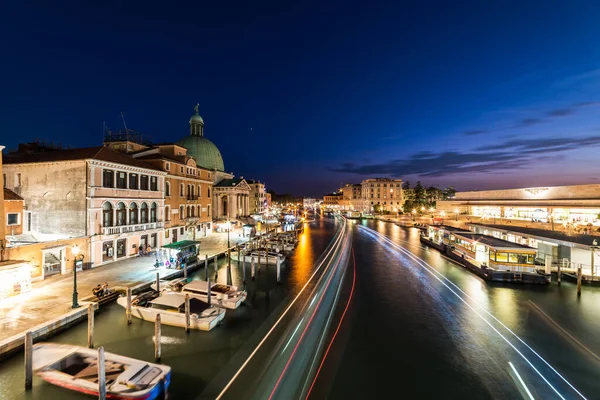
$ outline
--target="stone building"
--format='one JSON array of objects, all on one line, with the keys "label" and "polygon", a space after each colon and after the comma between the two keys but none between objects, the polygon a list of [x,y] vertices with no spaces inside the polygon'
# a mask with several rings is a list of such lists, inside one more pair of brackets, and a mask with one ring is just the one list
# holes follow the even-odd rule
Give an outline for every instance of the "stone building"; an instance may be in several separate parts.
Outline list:
[{"label": "stone building", "polygon": [[331,193],[324,196],[322,206],[326,207],[327,208],[339,208],[340,201],[344,198],[341,192],[337,192],[335,193]]},{"label": "stone building", "polygon": [[368,212],[370,208],[369,202],[362,198],[362,184],[347,184],[341,190],[343,199],[339,200],[340,209],[345,210],[353,211]]},{"label": "stone building", "polygon": [[248,180],[246,181],[250,188],[249,205],[249,214],[259,214],[265,211],[267,206],[265,184],[257,180]]},{"label": "stone building", "polygon": [[24,199],[8,188],[4,187],[3,190],[4,208],[3,217],[5,214],[5,228],[4,232],[12,236],[17,235],[21,235],[24,231],[27,232],[30,230],[28,224],[30,220],[30,213],[24,213]]},{"label": "stone building", "polygon": [[384,178],[372,178],[361,181],[361,191],[363,200],[366,200],[368,206],[371,210],[369,211],[375,211],[377,207],[383,212],[397,212],[402,208],[404,200],[403,198],[402,181],[401,179]]},{"label": "stone building", "polygon": [[[89,238],[89,249],[82,249],[82,254],[87,254],[85,266],[92,267],[135,255],[140,247],[159,247],[163,236],[164,182],[165,173],[146,163],[104,146],[78,149],[53,149],[30,145],[21,147],[6,158],[4,168],[7,186],[26,200],[27,212],[31,213],[31,230],[40,241],[49,241],[70,238]],[[65,273],[65,246],[47,252],[60,261],[61,266],[60,273]]]},{"label": "stone building", "polygon": [[187,154],[196,160],[198,167],[211,171],[213,182],[212,205],[213,219],[222,218],[235,218],[249,215],[249,206],[250,188],[243,178],[234,178],[234,174],[225,172],[224,162],[220,152],[216,145],[204,136],[204,122],[202,118],[199,114],[198,105],[195,108],[195,113],[190,119],[190,135],[176,143],[187,149]]}]

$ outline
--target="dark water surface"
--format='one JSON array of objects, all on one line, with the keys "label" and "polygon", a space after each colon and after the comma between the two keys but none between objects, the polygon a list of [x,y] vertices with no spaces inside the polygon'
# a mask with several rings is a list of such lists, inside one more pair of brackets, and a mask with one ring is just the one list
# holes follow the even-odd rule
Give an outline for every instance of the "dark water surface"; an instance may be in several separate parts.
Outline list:
[{"label": "dark water surface", "polygon": [[[314,222],[305,225],[305,232],[299,236],[299,242],[295,251],[282,267],[282,285],[276,283],[275,266],[262,267],[254,282],[250,280],[250,265],[246,270],[248,295],[247,306],[234,310],[228,310],[223,324],[210,332],[194,331],[187,334],[181,328],[162,326],[162,363],[171,366],[173,370],[170,399],[196,398],[208,384],[228,363],[244,343],[271,317],[279,312],[308,279],[315,263],[334,235],[336,222],[329,219],[318,218]],[[95,317],[95,347],[104,346],[106,351],[153,362],[154,351],[153,338],[154,324],[135,318],[129,327],[126,323],[124,308],[115,303],[106,307]],[[18,355],[0,364],[0,400],[38,399],[53,400],[81,399],[87,397],[46,383],[35,376],[32,391],[25,393],[24,388],[23,360],[22,355]],[[55,342],[87,345],[87,324],[84,322],[50,340]],[[236,268],[237,263],[232,261],[232,278],[235,285],[242,285],[241,269]],[[226,283],[226,261],[222,258],[219,263],[218,282]],[[190,276],[194,279],[204,279],[204,268]],[[214,279],[214,271],[212,263],[209,269]]]},{"label": "dark water surface", "polygon": [[[329,398],[462,398],[524,398],[509,363],[515,366],[534,398],[560,398],[499,334],[506,336],[533,364],[545,376],[553,375],[550,368],[538,359],[532,351],[536,352],[546,360],[580,392],[580,396],[558,377],[547,379],[566,398],[600,398],[600,344],[600,289],[584,287],[582,297],[577,298],[574,284],[564,283],[560,288],[555,284],[541,287],[510,284],[489,284],[446,259],[436,250],[423,248],[419,242],[418,230],[375,221],[355,222],[354,243],[356,262],[356,281],[354,297],[343,325],[338,346],[332,358],[335,365],[327,375]],[[372,228],[421,258],[448,280],[438,279],[415,261],[360,225]],[[508,328],[524,341],[519,341],[509,333]],[[498,322],[485,313],[484,309],[497,318]],[[497,332],[485,321],[491,321]]]}]

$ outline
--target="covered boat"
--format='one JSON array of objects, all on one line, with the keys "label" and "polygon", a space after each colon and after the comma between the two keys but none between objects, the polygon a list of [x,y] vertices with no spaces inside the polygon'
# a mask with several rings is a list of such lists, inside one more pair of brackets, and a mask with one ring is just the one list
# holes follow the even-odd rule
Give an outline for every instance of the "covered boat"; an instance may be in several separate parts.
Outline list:
[{"label": "covered boat", "polygon": [[[33,370],[44,380],[52,384],[68,389],[91,395],[98,396],[98,350],[78,346],[50,343],[39,343],[33,346]],[[106,393],[109,399],[154,399],[165,396],[170,382],[171,370],[169,366],[155,364],[119,355],[105,352],[105,361]]]},{"label": "covered boat", "polygon": [[[176,292],[180,292],[182,287],[187,283],[187,278],[179,278],[171,280],[159,280],[160,291],[165,290]],[[150,286],[152,290],[157,290],[156,282],[153,282]]]},{"label": "covered boat", "polygon": [[[154,292],[141,294],[132,301],[132,315],[143,320],[154,322],[157,314],[161,314],[161,323],[167,325],[185,327],[185,296],[180,293],[167,291],[160,293]],[[219,322],[223,320],[225,313],[225,309],[212,306],[196,298],[190,297],[190,328],[200,330],[209,331],[218,325]],[[117,301],[122,307],[127,307],[127,301],[126,297],[120,297]]]},{"label": "covered boat", "polygon": [[[258,249],[256,250],[252,250],[240,253],[240,261],[251,262],[252,257],[254,257],[254,262],[258,263],[258,259],[260,254],[260,264],[270,264],[275,265],[277,262],[278,258],[282,264],[284,262],[286,257],[283,254],[271,251],[265,251],[265,249]],[[231,260],[238,260],[237,252],[231,252]]]},{"label": "covered boat", "polygon": [[[239,290],[237,286],[228,285],[211,282],[211,303],[216,303],[228,309],[236,309],[246,300],[247,292],[243,290]],[[208,302],[208,282],[206,281],[195,280],[183,286],[181,293],[184,294],[188,294],[205,302]]]}]

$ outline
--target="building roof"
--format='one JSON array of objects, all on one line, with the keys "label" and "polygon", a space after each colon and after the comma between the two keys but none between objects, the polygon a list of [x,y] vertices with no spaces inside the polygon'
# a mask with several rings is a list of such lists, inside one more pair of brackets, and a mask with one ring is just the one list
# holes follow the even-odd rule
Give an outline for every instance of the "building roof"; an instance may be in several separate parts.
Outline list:
[{"label": "building roof", "polygon": [[160,169],[142,161],[104,146],[97,146],[95,147],[55,150],[33,153],[10,154],[4,157],[4,164],[40,163],[45,162],[70,161],[91,159],[104,161],[137,167],[147,169],[156,170]]},{"label": "building roof", "polygon": [[594,239],[600,242],[600,238],[598,236],[590,235],[567,234],[560,231],[553,231],[539,228],[525,227],[514,225],[491,224],[477,223],[469,223],[470,226],[487,228],[501,231],[507,234],[510,233],[516,233],[536,238],[548,240],[553,240],[580,244],[586,246],[592,246]]},{"label": "building roof", "polygon": [[15,201],[23,201],[24,199],[11,190],[7,188],[4,188],[4,200]]},{"label": "building roof", "polygon": [[516,243],[511,242],[491,236],[480,234],[475,233],[459,232],[455,232],[455,236],[462,237],[468,240],[475,241],[488,246],[497,250],[525,250],[536,251],[536,249],[529,246],[523,245]]},{"label": "building roof", "polygon": [[239,185],[245,179],[241,178],[235,178],[231,179],[225,179],[220,182],[216,185],[213,186],[217,187],[234,187]]}]

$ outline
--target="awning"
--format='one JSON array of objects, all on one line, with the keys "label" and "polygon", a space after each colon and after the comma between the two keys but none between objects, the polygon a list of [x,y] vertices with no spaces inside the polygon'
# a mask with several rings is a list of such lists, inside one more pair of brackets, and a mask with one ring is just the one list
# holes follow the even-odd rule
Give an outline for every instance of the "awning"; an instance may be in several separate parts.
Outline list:
[{"label": "awning", "polygon": [[182,240],[184,241],[180,241],[162,246],[162,248],[179,250],[191,247],[200,244],[200,241],[186,240]]}]

